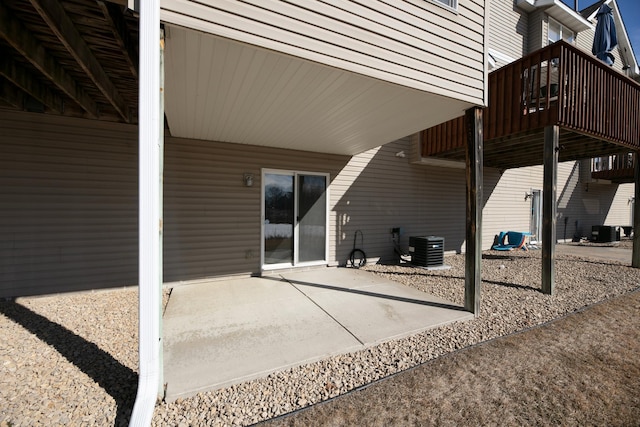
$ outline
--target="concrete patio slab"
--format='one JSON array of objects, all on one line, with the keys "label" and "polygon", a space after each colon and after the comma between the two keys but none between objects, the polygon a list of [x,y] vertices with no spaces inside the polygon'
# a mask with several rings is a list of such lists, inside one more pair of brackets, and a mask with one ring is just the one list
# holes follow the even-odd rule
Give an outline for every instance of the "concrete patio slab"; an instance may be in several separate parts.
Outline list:
[{"label": "concrete patio slab", "polygon": [[610,261],[618,261],[630,265],[632,261],[632,250],[628,248],[612,246],[606,246],[582,245],[575,243],[556,244],[556,252],[559,254],[564,254],[594,258]]},{"label": "concrete patio slab", "polygon": [[281,277],[243,278],[181,286],[173,289],[163,320],[164,350],[164,366],[167,400],[190,396],[198,392],[222,387],[260,377],[291,367],[358,350],[379,342],[407,335],[445,323],[472,318],[471,314],[448,302],[363,271],[341,268],[326,268],[312,271],[283,273]]},{"label": "concrete patio slab", "polygon": [[366,272],[344,269],[330,269],[323,273],[320,282],[307,273],[283,274],[283,277],[308,296],[359,340],[365,346],[388,340],[405,336],[442,324],[473,317],[471,314],[445,300],[425,293],[413,288],[402,286]]}]

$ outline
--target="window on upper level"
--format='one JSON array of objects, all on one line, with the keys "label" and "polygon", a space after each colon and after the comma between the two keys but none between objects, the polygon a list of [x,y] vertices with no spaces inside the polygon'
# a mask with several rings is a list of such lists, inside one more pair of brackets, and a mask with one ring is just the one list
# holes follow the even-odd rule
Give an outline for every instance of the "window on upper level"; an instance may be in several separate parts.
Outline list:
[{"label": "window on upper level", "polygon": [[569,29],[553,19],[549,18],[548,33],[548,45],[560,40],[563,40],[571,44],[573,44],[575,40],[575,33]]},{"label": "window on upper level", "polygon": [[456,10],[457,10],[458,4],[458,0],[430,0],[435,3],[441,4],[451,9]]}]

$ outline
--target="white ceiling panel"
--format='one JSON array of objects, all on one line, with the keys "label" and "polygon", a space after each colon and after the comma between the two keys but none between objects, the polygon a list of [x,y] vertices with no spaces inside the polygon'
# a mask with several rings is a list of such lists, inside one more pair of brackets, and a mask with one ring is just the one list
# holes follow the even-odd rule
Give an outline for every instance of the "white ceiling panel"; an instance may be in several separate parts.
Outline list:
[{"label": "white ceiling panel", "polygon": [[471,105],[466,102],[424,92],[249,45],[177,27],[169,27],[167,33],[165,56],[165,111],[171,134],[177,137],[266,146],[327,153],[353,155],[459,116]]}]

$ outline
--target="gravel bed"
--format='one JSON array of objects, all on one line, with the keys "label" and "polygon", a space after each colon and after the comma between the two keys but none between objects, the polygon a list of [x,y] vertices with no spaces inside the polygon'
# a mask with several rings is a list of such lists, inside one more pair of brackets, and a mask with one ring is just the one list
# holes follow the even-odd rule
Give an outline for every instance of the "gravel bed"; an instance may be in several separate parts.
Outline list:
[{"label": "gravel bed", "polygon": [[[412,367],[449,352],[483,341],[531,327],[562,316],[594,303],[635,290],[640,286],[640,270],[612,262],[603,262],[568,256],[558,256],[556,260],[556,285],[553,297],[540,293],[541,271],[541,251],[487,252],[483,253],[481,315],[473,320],[446,325],[411,336],[270,375],[264,378],[205,393],[171,403],[159,402],[156,408],[152,424],[156,426],[223,425],[248,425],[280,415],[342,394],[366,384]],[[127,425],[135,396],[137,381],[137,289],[116,290],[27,298],[0,302],[0,426],[75,425]],[[364,268],[377,274],[460,304],[464,297],[464,256],[457,255],[444,258],[451,269],[434,271],[404,266],[371,265]]]}]

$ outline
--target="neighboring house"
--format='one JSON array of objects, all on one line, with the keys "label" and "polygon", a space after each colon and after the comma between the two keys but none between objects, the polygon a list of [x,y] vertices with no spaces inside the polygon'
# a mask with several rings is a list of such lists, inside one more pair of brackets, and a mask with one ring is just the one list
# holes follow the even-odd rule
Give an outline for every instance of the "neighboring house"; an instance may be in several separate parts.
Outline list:
[{"label": "neighboring house", "polygon": [[[483,248],[489,249],[497,232],[508,230],[531,231],[533,241],[540,240],[542,228],[543,152],[543,127],[556,123],[560,124],[559,164],[557,174],[557,220],[556,237],[559,241],[591,236],[592,227],[600,225],[632,226],[634,204],[633,165],[628,153],[637,150],[639,120],[637,107],[639,88],[632,82],[605,71],[613,70],[632,79],[638,79],[639,69],[616,0],[602,0],[577,13],[560,0],[491,0],[488,42],[489,66],[491,71],[489,108],[485,110],[485,151],[484,190],[486,202],[483,213]],[[423,157],[417,159],[423,163],[461,165],[464,160],[464,152],[456,142],[449,123],[423,132],[421,148]],[[591,53],[596,24],[595,15],[602,4],[610,5],[616,23],[619,45],[614,51],[615,63],[610,69],[603,68]],[[619,104],[600,106],[596,96],[605,95],[605,89],[610,91],[606,95],[622,100]],[[546,47],[560,40],[583,51],[586,55],[579,55],[569,48],[558,47],[551,51]],[[558,95],[558,68],[564,76],[564,97]],[[546,98],[546,78],[551,80],[551,97]],[[599,172],[592,174],[592,164]],[[609,171],[616,166],[621,170]]]},{"label": "neighboring house", "polygon": [[[465,181],[459,170],[409,164],[414,137],[418,131],[454,118],[486,102],[486,0],[423,0],[355,2],[202,2],[162,0],[160,17],[164,26],[165,121],[163,253],[164,282],[177,283],[237,275],[261,274],[273,268],[344,264],[353,248],[355,230],[361,230],[365,240],[357,242],[370,258],[393,256],[392,227],[401,227],[408,234],[436,234],[446,236],[448,248],[459,251],[464,245]],[[0,46],[3,52],[3,67],[0,71],[0,200],[0,296],[26,295],[137,284],[138,265],[137,16],[118,2],[73,1],[31,2],[8,0],[0,5]]]}]

